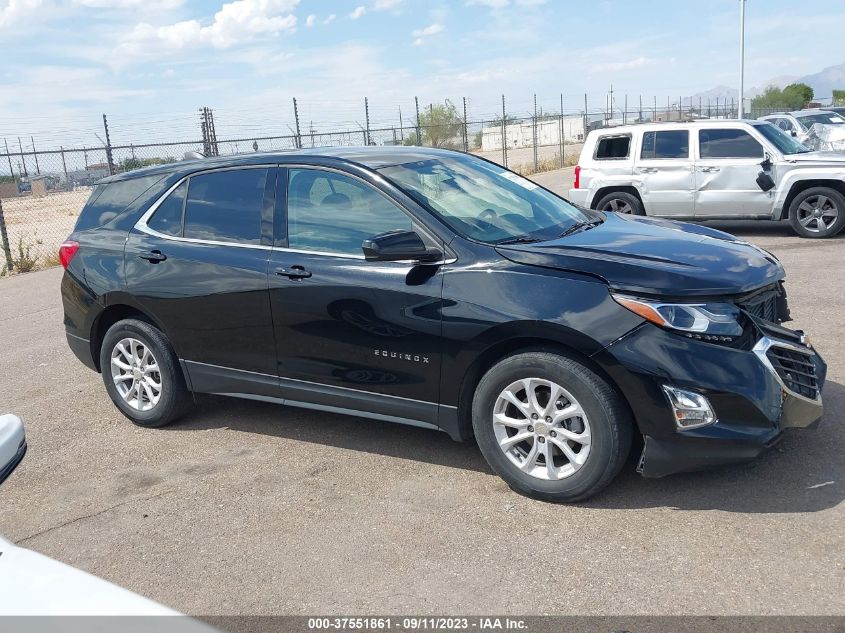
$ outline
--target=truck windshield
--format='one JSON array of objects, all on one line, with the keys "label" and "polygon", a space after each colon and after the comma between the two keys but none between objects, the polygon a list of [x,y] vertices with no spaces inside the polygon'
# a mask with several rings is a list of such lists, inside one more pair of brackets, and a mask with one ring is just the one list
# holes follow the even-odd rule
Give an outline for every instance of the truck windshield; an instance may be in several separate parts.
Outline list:
[{"label": "truck windshield", "polygon": [[380,173],[413,198],[436,215],[461,236],[492,244],[517,241],[537,241],[557,238],[570,227],[595,221],[602,216],[580,209],[529,180],[497,165],[468,155],[457,154],[380,168]]},{"label": "truck windshield", "polygon": [[768,122],[761,122],[753,124],[758,131],[782,153],[786,155],[810,152],[811,150],[796,140],[789,134]]}]

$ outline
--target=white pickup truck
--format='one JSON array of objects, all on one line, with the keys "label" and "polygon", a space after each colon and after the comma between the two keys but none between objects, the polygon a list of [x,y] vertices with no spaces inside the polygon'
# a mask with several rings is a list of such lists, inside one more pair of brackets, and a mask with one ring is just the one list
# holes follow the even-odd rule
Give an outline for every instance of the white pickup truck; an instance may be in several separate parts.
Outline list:
[{"label": "white pickup truck", "polygon": [[571,201],[582,206],[602,210],[689,220],[744,219],[789,220],[796,233],[807,238],[833,237],[845,227],[845,152],[813,152],[769,122],[738,120],[703,120],[694,122],[647,123],[595,130],[588,135],[575,171],[575,184],[568,194]]}]

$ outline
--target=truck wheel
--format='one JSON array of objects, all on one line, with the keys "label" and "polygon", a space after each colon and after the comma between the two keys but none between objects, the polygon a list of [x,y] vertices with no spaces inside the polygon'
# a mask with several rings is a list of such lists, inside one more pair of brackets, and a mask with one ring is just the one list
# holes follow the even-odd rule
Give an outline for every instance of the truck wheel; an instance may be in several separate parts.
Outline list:
[{"label": "truck wheel", "polygon": [[595,208],[599,210],[626,214],[639,215],[646,215],[642,203],[637,197],[629,193],[620,191],[611,193],[604,196],[599,202]]},{"label": "truck wheel", "polygon": [[515,491],[538,499],[560,502],[572,502],[586,499],[604,488],[618,473],[625,461],[631,445],[633,424],[628,410],[620,396],[597,374],[573,359],[552,352],[534,351],[515,354],[504,359],[491,368],[480,381],[473,400],[472,417],[475,436],[483,455],[491,467]]},{"label": "truck wheel", "polygon": [[789,217],[792,228],[799,236],[807,238],[826,238],[834,236],[842,230],[845,225],[845,197],[837,190],[827,187],[812,187],[801,192],[793,200],[789,209]]},{"label": "truck wheel", "polygon": [[103,340],[100,357],[102,376],[107,392],[118,409],[136,425],[144,427],[158,427],[166,425],[181,416],[190,404],[191,398],[175,354],[163,333],[149,323],[135,319],[126,319],[116,323],[109,328]]}]

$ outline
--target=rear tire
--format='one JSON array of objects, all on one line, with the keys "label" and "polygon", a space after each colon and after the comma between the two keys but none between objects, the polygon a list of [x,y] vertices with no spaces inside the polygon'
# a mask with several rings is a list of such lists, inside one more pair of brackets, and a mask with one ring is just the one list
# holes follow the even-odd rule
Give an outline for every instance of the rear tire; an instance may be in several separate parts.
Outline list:
[{"label": "rear tire", "polygon": [[832,237],[839,233],[845,226],[845,196],[835,189],[827,187],[813,187],[800,192],[791,202],[789,210],[789,220],[794,231],[801,237],[818,239]]},{"label": "rear tire", "polygon": [[176,356],[162,332],[147,322],[136,319],[126,319],[113,324],[105,335],[100,352],[100,367],[107,392],[118,409],[136,425],[144,427],[159,427],[170,423],[182,415],[191,404],[191,398]]},{"label": "rear tire", "polygon": [[634,215],[646,215],[641,201],[635,196],[629,193],[621,191],[617,191],[606,195],[599,201],[595,208],[602,211],[613,212]]},{"label": "rear tire", "polygon": [[472,418],[476,440],[488,464],[515,491],[538,499],[557,502],[576,502],[592,497],[610,483],[624,465],[631,446],[633,425],[630,414],[623,400],[604,379],[576,360],[552,352],[533,351],[514,354],[497,363],[483,376],[476,390],[472,406]]}]

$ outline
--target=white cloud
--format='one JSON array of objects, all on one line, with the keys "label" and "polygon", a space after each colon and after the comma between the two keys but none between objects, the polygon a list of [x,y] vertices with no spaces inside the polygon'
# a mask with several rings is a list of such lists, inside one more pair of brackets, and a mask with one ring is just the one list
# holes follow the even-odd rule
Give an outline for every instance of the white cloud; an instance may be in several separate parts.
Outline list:
[{"label": "white cloud", "polygon": [[317,15],[311,14],[309,15],[308,15],[305,22],[305,27],[309,28],[313,27],[316,22],[316,16]]},{"label": "white cloud", "polygon": [[73,0],[74,4],[89,8],[108,9],[143,9],[147,10],[154,9],[171,9],[181,7],[185,0]]},{"label": "white cloud", "polygon": [[348,15],[352,20],[356,20],[363,16],[366,12],[366,6],[358,6]]},{"label": "white cloud", "polygon": [[375,0],[372,6],[372,11],[385,11],[389,10],[394,9],[400,5],[403,0]]},{"label": "white cloud", "polygon": [[9,0],[8,5],[0,7],[0,28],[6,27],[15,23],[21,18],[29,13],[32,13],[42,5],[42,0]]},{"label": "white cloud", "polygon": [[336,14],[331,14],[327,16],[327,17],[323,22],[324,26],[330,24],[335,21],[336,17]]},{"label": "white cloud", "polygon": [[617,72],[637,69],[655,65],[659,63],[666,63],[674,60],[659,59],[649,57],[642,56],[631,59],[594,64],[590,67],[593,72]]},{"label": "white cloud", "polygon": [[483,6],[494,9],[500,9],[511,5],[512,4],[519,6],[537,6],[545,4],[548,0],[466,0],[466,6]]},{"label": "white cloud", "polygon": [[300,0],[236,0],[222,5],[210,25],[204,26],[197,20],[187,20],[164,26],[156,26],[146,23],[140,23],[127,35],[119,47],[121,53],[143,55],[152,51],[177,50],[208,43],[217,48],[224,48],[259,37],[293,31],[296,25],[296,17],[292,12]]},{"label": "white cloud", "polygon": [[425,38],[441,33],[445,28],[442,23],[435,22],[423,28],[417,29],[412,32],[412,36],[415,38],[413,42],[413,46],[420,46],[425,42]]}]

